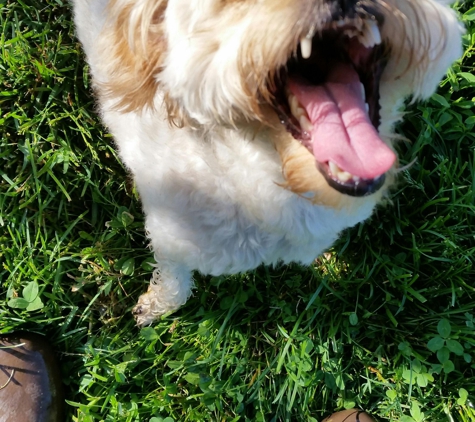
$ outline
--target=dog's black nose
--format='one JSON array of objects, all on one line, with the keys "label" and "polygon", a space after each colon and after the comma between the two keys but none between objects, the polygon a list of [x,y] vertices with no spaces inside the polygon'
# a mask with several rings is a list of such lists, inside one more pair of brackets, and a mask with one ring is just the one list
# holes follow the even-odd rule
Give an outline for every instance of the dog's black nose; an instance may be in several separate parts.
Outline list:
[{"label": "dog's black nose", "polygon": [[365,19],[375,19],[381,24],[383,20],[383,15],[378,7],[378,3],[374,0],[333,0],[331,9],[332,9],[332,20],[352,19],[359,17]]},{"label": "dog's black nose", "polygon": [[357,4],[361,2],[358,0],[333,0],[329,3],[331,3],[331,14],[333,20],[341,20],[347,18],[351,19],[355,17],[356,14]]},{"label": "dog's black nose", "polygon": [[360,0],[339,0],[339,6],[340,12],[343,17],[348,17],[346,16],[353,14],[351,13],[355,13],[356,5],[359,1]]}]

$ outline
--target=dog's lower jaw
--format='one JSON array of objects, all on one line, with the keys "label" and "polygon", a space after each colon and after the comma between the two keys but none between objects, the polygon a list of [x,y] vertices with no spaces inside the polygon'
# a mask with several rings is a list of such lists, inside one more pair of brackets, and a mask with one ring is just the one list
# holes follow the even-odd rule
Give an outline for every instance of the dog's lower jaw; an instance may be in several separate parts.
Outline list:
[{"label": "dog's lower jaw", "polygon": [[177,268],[173,269],[165,269],[162,267],[154,271],[147,292],[140,296],[136,306],[133,308],[132,313],[136,321],[137,325],[141,327],[149,325],[161,316],[174,311],[184,305],[190,296],[193,285],[190,272],[186,270]]}]

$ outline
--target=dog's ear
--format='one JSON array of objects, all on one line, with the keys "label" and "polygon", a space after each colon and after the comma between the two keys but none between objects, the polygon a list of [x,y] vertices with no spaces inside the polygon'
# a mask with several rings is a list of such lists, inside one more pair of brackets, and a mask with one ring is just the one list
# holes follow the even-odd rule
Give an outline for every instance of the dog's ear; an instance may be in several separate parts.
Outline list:
[{"label": "dog's ear", "polygon": [[147,107],[152,107],[158,86],[157,76],[160,72],[166,47],[163,26],[164,15],[168,0],[112,0],[108,6],[107,14],[108,18],[101,37],[105,42],[104,53],[109,59],[107,65],[108,80],[98,82],[98,88],[102,94],[114,101],[115,108],[127,112],[140,110]]}]

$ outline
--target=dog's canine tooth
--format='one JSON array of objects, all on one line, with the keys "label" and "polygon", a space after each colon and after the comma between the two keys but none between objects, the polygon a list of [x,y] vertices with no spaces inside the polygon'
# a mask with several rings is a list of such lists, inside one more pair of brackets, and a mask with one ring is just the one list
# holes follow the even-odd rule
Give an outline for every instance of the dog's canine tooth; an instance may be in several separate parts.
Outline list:
[{"label": "dog's canine tooth", "polygon": [[374,45],[378,45],[382,42],[380,30],[378,25],[376,21],[371,20],[367,22],[366,31],[371,33],[373,41],[374,41]]},{"label": "dog's canine tooth", "polygon": [[300,39],[300,47],[302,56],[304,59],[308,59],[311,55],[312,49],[312,40],[310,37],[306,36]]},{"label": "dog's canine tooth", "polygon": [[365,88],[363,83],[360,83],[360,88],[363,99],[366,100]]},{"label": "dog's canine tooth", "polygon": [[292,94],[291,93],[288,97],[288,101],[290,108],[291,113],[296,117],[300,116],[298,112],[300,107],[297,97]]},{"label": "dog's canine tooth", "polygon": [[360,179],[356,176],[355,176],[348,172],[343,170],[335,163],[331,161],[330,160],[328,164],[331,173],[342,182],[346,182],[350,180],[351,179],[355,180]]},{"label": "dog's canine tooth", "polygon": [[331,161],[330,160],[328,164],[329,166],[330,172],[334,175],[336,175],[341,170],[337,164]]},{"label": "dog's canine tooth", "polygon": [[369,115],[369,110],[370,108],[368,103],[366,101],[365,106],[366,111]]},{"label": "dog's canine tooth", "polygon": [[306,132],[310,132],[313,130],[313,126],[312,124],[305,114],[300,116],[299,121],[301,128]]},{"label": "dog's canine tooth", "polygon": [[370,48],[382,43],[380,31],[377,22],[371,20],[365,22],[364,28],[359,35],[359,40],[365,47]]},{"label": "dog's canine tooth", "polygon": [[351,173],[344,171],[340,171],[342,172],[337,173],[337,175],[336,175],[339,180],[343,182],[347,182],[351,179],[353,179],[353,175]]},{"label": "dog's canine tooth", "polygon": [[297,97],[291,94],[289,97],[288,97],[291,110],[292,113],[296,115],[299,107],[299,103]]},{"label": "dog's canine tooth", "polygon": [[307,117],[305,109],[302,107],[298,101],[297,97],[292,94],[288,95],[288,100],[290,108],[292,115],[298,119],[299,120],[301,116],[303,116]]},{"label": "dog's canine tooth", "polygon": [[372,42],[371,38],[371,34],[366,30],[365,30],[357,35],[359,41],[364,47],[369,48],[373,47],[374,45]]}]

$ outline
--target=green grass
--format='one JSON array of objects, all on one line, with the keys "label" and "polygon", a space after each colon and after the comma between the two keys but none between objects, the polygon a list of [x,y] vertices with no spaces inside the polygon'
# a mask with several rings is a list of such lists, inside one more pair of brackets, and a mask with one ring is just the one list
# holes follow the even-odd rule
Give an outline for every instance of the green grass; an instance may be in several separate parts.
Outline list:
[{"label": "green grass", "polygon": [[403,164],[418,160],[402,174],[391,205],[379,209],[373,219],[345,233],[333,249],[312,268],[292,266],[273,269],[261,268],[252,273],[226,278],[196,277],[197,291],[183,309],[142,330],[135,327],[130,311],[151,277],[151,254],[144,235],[142,215],[137,195],[113,148],[112,141],[95,114],[86,65],[73,31],[68,3],[58,0],[0,0],[1,13],[0,68],[0,334],[21,329],[47,334],[59,353],[68,403],[68,421],[319,421],[334,410],[357,405],[370,411],[382,421],[475,421],[475,310],[475,201],[475,99],[474,53],[475,45],[475,3],[470,0],[458,8],[469,28],[464,38],[468,52],[443,81],[438,95],[425,104],[413,106],[400,130],[413,142],[399,146]]}]

